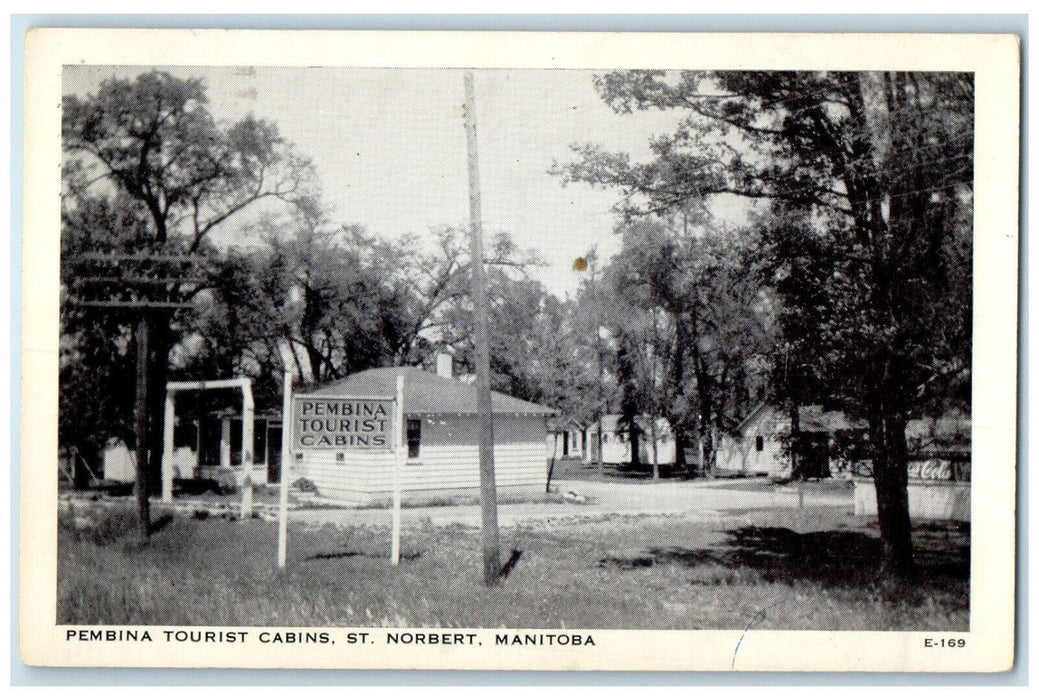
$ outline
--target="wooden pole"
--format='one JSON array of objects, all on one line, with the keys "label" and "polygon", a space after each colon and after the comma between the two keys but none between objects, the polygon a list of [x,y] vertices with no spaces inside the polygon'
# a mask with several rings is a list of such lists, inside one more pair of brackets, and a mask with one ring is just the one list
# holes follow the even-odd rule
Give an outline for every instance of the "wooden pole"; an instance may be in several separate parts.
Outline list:
[{"label": "wooden pole", "polygon": [[254,410],[254,403],[249,380],[240,380],[243,395],[242,412],[242,421],[240,457],[243,474],[243,486],[242,519],[252,518],[253,511],[254,487],[252,476],[253,466]]},{"label": "wooden pole", "polygon": [[240,379],[243,396],[241,458],[244,472],[251,477],[254,466],[254,455],[255,406],[251,388],[251,379]]},{"label": "wooden pole", "polygon": [[150,517],[147,435],[148,429],[147,408],[148,404],[149,334],[149,325],[147,315],[141,312],[137,320],[135,332],[136,348],[135,425],[136,496],[138,515],[139,534],[142,541],[149,539],[151,526]]},{"label": "wooden pole", "polygon": [[[551,493],[551,481],[554,468],[554,465],[558,451],[558,433],[553,432],[553,450],[548,467],[545,493]],[[546,431],[547,429],[547,419],[546,417]]]},{"label": "wooden pole", "polygon": [[292,390],[292,374],[285,370],[283,378],[283,399],[281,457],[279,503],[278,558],[278,566],[282,569],[286,568],[287,552],[287,522],[289,479],[288,472],[292,430],[291,408]]},{"label": "wooden pole", "polygon": [[173,493],[173,463],[174,441],[175,405],[175,394],[168,386],[167,388],[164,411],[164,432],[162,464],[162,501],[168,503],[172,501]]},{"label": "wooden pole", "polygon": [[403,400],[404,380],[403,376],[397,376],[396,383],[394,414],[393,443],[394,450],[393,465],[392,521],[391,540],[391,562],[395,566],[399,565],[400,557],[401,499],[401,471],[406,452],[406,446],[404,436]]},{"label": "wooden pole", "polygon": [[482,237],[482,221],[478,163],[474,81],[472,71],[466,71],[464,77],[465,101],[465,118],[468,152],[468,171],[471,229],[470,235],[471,281],[476,331],[475,341],[477,360],[477,398],[480,436],[479,443],[482,536],[484,583],[491,586],[499,581],[501,569],[494,461],[493,419],[491,406],[487,296]]}]

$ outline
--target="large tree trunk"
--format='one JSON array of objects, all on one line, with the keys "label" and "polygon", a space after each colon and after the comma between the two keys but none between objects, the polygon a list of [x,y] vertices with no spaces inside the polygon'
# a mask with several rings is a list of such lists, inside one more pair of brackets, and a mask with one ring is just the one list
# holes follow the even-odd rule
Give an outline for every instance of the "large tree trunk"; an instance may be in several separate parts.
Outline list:
[{"label": "large tree trunk", "polygon": [[687,440],[685,430],[680,427],[680,423],[674,419],[674,417],[668,416],[672,423],[672,429],[675,445],[675,472],[677,473],[686,469],[685,451],[687,444]]},{"label": "large tree trunk", "polygon": [[[675,327],[675,340],[670,380],[674,393],[673,401],[677,401],[684,393],[685,372],[684,357],[688,341],[686,328],[682,314],[678,310],[673,312]],[[687,436],[682,424],[686,416],[677,415],[672,413],[666,416],[670,423],[675,441],[675,472],[686,468],[685,451],[687,444]]]},{"label": "large tree trunk", "polygon": [[875,402],[869,417],[869,430],[874,480],[877,500],[879,525],[883,547],[882,573],[894,579],[910,579],[915,575],[914,567],[911,522],[909,513],[907,451],[905,432],[907,420],[904,412],[895,409],[885,402]]},{"label": "large tree trunk", "polygon": [[652,464],[652,478],[658,481],[660,477],[658,447],[658,437],[657,425],[655,416],[651,416]]},{"label": "large tree trunk", "polygon": [[795,480],[803,480],[803,475],[799,458],[799,452],[801,448],[800,439],[800,407],[795,394],[788,385],[788,390],[790,394],[789,409],[790,430],[789,437],[789,446],[791,469],[791,478]]},{"label": "large tree trunk", "polygon": [[[895,331],[887,340],[889,347],[874,356],[874,362],[867,364],[864,382],[869,387],[866,405],[868,414],[870,447],[883,551],[882,574],[893,580],[904,580],[914,576],[912,534],[908,500],[907,446],[905,432],[909,412],[905,403],[912,389],[898,355],[901,334],[919,320],[906,316],[896,294],[896,286],[899,282],[900,242],[916,233],[918,224],[903,197],[892,197],[886,217],[884,210],[885,186],[908,189],[909,183],[885,182],[885,172],[868,167],[877,145],[870,139],[876,133],[867,108],[869,89],[862,74],[844,76],[852,122],[857,126],[851,149],[860,168],[845,175],[859,239],[868,256],[867,280],[871,288],[871,304],[877,328]],[[901,76],[886,74],[888,109],[897,111],[903,84]],[[904,134],[897,129],[890,134],[892,155],[903,169],[908,166]]]}]

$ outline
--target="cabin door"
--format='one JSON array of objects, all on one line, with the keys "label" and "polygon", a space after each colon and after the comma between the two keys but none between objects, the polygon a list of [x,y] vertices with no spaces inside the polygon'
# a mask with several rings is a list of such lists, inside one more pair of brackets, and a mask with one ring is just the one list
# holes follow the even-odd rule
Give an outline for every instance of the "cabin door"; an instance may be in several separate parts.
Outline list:
[{"label": "cabin door", "polygon": [[281,471],[281,465],[282,427],[267,427],[267,484],[280,483]]},{"label": "cabin door", "polygon": [[816,479],[829,477],[829,471],[828,436],[824,433],[802,433],[800,437],[801,448],[800,455],[800,467],[803,477],[807,479]]}]

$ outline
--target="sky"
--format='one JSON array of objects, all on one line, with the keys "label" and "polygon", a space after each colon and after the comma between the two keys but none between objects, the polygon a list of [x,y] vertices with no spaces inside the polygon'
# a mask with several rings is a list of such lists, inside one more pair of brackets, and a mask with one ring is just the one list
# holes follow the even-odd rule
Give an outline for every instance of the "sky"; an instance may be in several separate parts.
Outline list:
[{"label": "sky", "polygon": [[[441,225],[467,226],[469,221],[467,151],[463,109],[463,71],[450,69],[419,69],[168,67],[162,68],[182,77],[202,77],[207,83],[211,111],[218,120],[232,122],[248,114],[273,121],[286,139],[313,160],[333,222],[363,225],[368,231],[392,238],[411,233],[420,236]],[[594,247],[606,257],[620,248],[612,208],[621,195],[582,184],[563,186],[559,177],[548,173],[554,161],[571,160],[570,144],[590,142],[646,160],[651,136],[670,133],[682,115],[671,111],[617,115],[601,101],[594,88],[592,71],[560,70],[482,70],[475,73],[476,115],[484,234],[508,231],[522,248],[537,250],[548,265],[531,273],[559,296],[574,293],[582,275],[573,269],[573,261]],[[149,67],[72,67],[66,67],[63,91],[83,96],[95,92],[103,79],[113,76],[134,77]],[[221,238],[242,242],[225,229]]]}]

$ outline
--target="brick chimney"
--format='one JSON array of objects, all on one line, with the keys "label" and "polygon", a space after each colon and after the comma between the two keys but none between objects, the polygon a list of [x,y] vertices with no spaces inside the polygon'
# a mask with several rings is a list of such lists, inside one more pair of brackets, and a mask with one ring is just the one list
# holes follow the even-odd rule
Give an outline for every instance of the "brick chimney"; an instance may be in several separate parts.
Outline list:
[{"label": "brick chimney", "polygon": [[453,378],[453,357],[450,353],[442,352],[437,354],[436,367],[436,372],[438,376],[449,378]]}]

